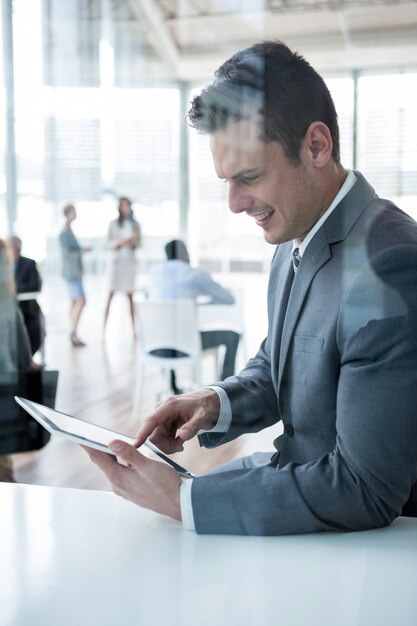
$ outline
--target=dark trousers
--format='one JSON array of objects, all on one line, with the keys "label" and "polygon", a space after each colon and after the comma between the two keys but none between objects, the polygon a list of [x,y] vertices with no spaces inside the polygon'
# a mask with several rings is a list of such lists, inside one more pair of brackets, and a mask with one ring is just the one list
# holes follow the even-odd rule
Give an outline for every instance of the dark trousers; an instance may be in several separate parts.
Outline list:
[{"label": "dark trousers", "polygon": [[[207,349],[219,347],[224,345],[226,349],[221,376],[221,380],[233,375],[235,371],[235,363],[240,335],[234,331],[224,330],[217,330],[215,331],[207,331],[201,332],[202,345],[203,351]],[[156,355],[174,357],[180,357],[185,355],[182,352],[169,349],[160,349],[153,351]],[[171,369],[170,381],[171,379],[171,388],[174,394],[181,393],[177,386],[175,372]]]},{"label": "dark trousers", "polygon": [[234,331],[226,330],[218,330],[214,331],[207,331],[201,332],[202,343],[203,351],[207,349],[218,347],[224,345],[226,349],[220,380],[223,380],[228,377],[234,375],[235,371],[235,363],[240,335]]}]

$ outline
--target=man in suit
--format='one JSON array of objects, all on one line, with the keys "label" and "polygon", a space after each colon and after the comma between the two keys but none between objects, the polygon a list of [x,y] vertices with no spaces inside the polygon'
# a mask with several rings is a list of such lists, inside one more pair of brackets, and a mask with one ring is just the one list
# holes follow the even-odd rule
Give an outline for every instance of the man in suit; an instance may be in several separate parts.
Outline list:
[{"label": "man in suit", "polygon": [[140,445],[147,437],[167,453],[181,450],[184,441],[198,435],[203,445],[214,446],[282,421],[283,434],[274,441],[274,454],[255,454],[181,484],[170,468],[144,458],[134,447],[115,440],[109,445],[129,467],[123,467],[108,455],[92,452],[92,457],[107,474],[116,492],[138,504],[182,520],[185,526],[200,533],[270,534],[363,530],[387,525],[400,514],[417,514],[417,224],[388,200],[380,199],[361,173],[346,170],[340,162],[337,115],[325,82],[302,57],[278,42],[264,42],[234,55],[217,70],[215,82],[194,99],[188,116],[192,126],[209,135],[217,175],[228,183],[231,212],[248,214],[263,231],[266,241],[276,246],[270,276],[268,296],[269,332],[256,354],[239,374],[211,388],[169,399],[157,407],[139,430],[134,444]]},{"label": "man in suit", "polygon": [[[10,242],[14,257],[14,276],[17,294],[24,293],[39,292],[42,286],[42,282],[36,264],[34,260],[21,255],[22,243],[21,239],[16,236],[10,237]],[[19,301],[19,305],[23,315],[26,328],[28,332],[32,354],[33,355],[39,350],[44,340],[44,331],[45,327],[43,314],[39,305],[35,299]]]}]

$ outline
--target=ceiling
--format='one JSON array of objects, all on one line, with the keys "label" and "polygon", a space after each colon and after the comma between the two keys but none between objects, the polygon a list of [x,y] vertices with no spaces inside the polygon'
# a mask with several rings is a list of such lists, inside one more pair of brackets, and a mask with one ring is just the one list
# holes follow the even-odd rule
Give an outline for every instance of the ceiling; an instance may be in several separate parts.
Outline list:
[{"label": "ceiling", "polygon": [[199,81],[211,77],[215,69],[232,53],[252,43],[266,39],[280,39],[301,53],[319,70],[332,71],[367,68],[417,66],[417,2],[395,0],[125,0],[130,10],[146,27],[150,41],[160,56],[166,61],[177,78],[186,81]]}]

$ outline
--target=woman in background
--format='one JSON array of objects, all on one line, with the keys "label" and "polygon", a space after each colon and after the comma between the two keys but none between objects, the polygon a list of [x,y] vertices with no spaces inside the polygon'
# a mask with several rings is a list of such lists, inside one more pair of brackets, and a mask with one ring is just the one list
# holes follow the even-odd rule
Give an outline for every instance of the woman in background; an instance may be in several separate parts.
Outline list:
[{"label": "woman in background", "polygon": [[126,294],[129,302],[129,308],[134,334],[135,336],[135,325],[133,295],[135,287],[136,264],[135,251],[140,245],[140,227],[138,222],[134,218],[131,201],[125,197],[119,198],[118,214],[118,219],[111,221],[108,231],[108,242],[109,246],[112,250],[112,258],[110,270],[110,275],[109,292],[105,308],[104,323],[105,328],[108,319],[111,301],[115,292],[119,291]]},{"label": "woman in background", "polygon": [[81,247],[72,229],[72,224],[77,216],[75,207],[70,203],[63,208],[63,214],[65,218],[65,225],[59,236],[62,255],[62,274],[67,283],[71,302],[70,307],[70,321],[71,327],[70,340],[73,347],[82,347],[86,344],[78,337],[78,327],[81,315],[86,303],[85,293],[82,280],[83,272],[82,253],[91,251],[91,247]]}]

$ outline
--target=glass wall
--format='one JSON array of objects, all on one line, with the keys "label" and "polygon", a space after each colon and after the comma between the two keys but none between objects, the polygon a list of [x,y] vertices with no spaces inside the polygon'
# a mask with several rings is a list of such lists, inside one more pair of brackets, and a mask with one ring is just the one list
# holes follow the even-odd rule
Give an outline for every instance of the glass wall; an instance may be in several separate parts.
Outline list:
[{"label": "glass wall", "polygon": [[417,219],[417,72],[403,72],[398,74],[366,75],[360,77],[358,83],[358,168],[364,171],[380,196],[386,197],[398,203],[401,208]]},{"label": "glass wall", "polygon": [[[0,28],[0,167],[0,237],[8,232],[8,215],[6,203],[6,178],[5,174],[6,170],[6,137],[7,133],[6,114],[6,100],[5,87],[4,64],[3,28]],[[3,27],[3,20],[0,12],[0,19]]]},{"label": "glass wall", "polygon": [[[143,261],[147,263],[162,255],[162,243],[180,231],[180,177],[189,176],[188,236],[193,260],[214,271],[262,272],[267,270],[273,249],[265,244],[262,234],[245,215],[232,216],[227,208],[227,185],[218,180],[214,172],[207,138],[189,130],[189,164],[180,161],[183,120],[180,87],[151,44],[146,27],[126,3],[104,0],[83,3],[76,0],[15,0],[13,4],[15,100],[15,132],[17,179],[17,215],[12,227],[24,240],[26,254],[44,263],[49,272],[58,271],[56,237],[62,222],[62,206],[69,201],[76,204],[79,216],[75,226],[78,236],[92,244],[94,249],[86,266],[92,271],[102,271],[104,264],[104,238],[109,220],[114,217],[118,195],[131,196],[144,236]],[[356,167],[367,176],[380,195],[388,196],[416,217],[417,195],[417,71],[385,73],[356,73],[327,77],[327,82],[335,101],[340,121],[342,161],[346,167]],[[0,93],[0,145],[3,167],[0,173],[0,225],[2,233],[8,232],[5,175],[6,101],[2,78]]]},{"label": "glass wall", "polygon": [[[0,178],[0,191],[3,201],[0,224],[4,235],[9,230],[18,233],[24,242],[25,254],[43,262],[46,272],[59,271],[57,236],[62,224],[62,207],[69,202],[76,204],[78,216],[74,229],[80,239],[93,246],[93,253],[86,257],[87,271],[102,271],[104,266],[104,239],[110,219],[115,218],[118,196],[128,196],[133,200],[136,216],[141,223],[146,257],[153,240],[164,240],[179,230],[179,176],[180,98],[177,84],[149,44],[145,26],[123,3],[104,0],[82,3],[77,0],[15,0],[13,4],[16,156],[17,178],[17,211],[14,223],[8,224],[4,202],[5,192],[4,166]],[[0,90],[0,123],[5,124],[5,93]],[[5,155],[4,132],[0,136],[0,151]]]}]

